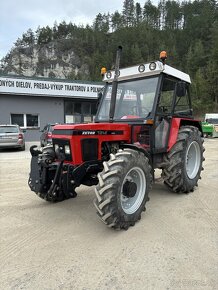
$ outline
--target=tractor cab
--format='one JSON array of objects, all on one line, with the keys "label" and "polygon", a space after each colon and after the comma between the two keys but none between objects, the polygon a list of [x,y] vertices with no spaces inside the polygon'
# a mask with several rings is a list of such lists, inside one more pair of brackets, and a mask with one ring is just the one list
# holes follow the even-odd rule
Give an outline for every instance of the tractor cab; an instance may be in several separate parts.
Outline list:
[{"label": "tractor cab", "polygon": [[152,62],[118,70],[117,79],[114,71],[107,71],[103,69],[104,74],[103,79],[106,83],[99,107],[96,117],[95,122],[100,122],[128,123],[134,127],[139,124],[150,125],[151,129],[149,135],[153,135],[153,149],[161,149],[166,151],[167,141],[170,131],[171,123],[173,118],[185,118],[192,119],[192,114],[191,101],[189,91],[190,79],[189,75],[169,66],[165,64],[166,55],[162,54],[162,61]]}]

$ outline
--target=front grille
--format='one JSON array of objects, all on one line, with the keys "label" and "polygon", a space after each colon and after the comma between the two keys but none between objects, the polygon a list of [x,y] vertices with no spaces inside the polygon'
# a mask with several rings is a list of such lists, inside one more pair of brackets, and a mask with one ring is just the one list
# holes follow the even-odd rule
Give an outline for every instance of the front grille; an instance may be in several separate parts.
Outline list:
[{"label": "front grille", "polygon": [[[65,139],[57,139],[53,138],[52,141],[53,139],[53,147],[55,151],[58,147],[60,151],[60,152],[64,154],[65,156],[65,160],[68,161],[72,161],[72,154],[70,146],[70,141]],[[70,150],[70,153],[66,153],[66,147],[64,146],[68,146]]]},{"label": "front grille", "polygon": [[98,159],[98,139],[92,138],[81,139],[82,153],[82,155],[83,161],[87,161],[96,160]]}]

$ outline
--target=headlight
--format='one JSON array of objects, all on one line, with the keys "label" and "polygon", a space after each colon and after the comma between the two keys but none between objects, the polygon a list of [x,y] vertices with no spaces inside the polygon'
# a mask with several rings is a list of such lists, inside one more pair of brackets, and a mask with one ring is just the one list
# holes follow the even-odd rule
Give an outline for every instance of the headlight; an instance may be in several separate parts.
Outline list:
[{"label": "headlight", "polygon": [[151,62],[149,66],[150,71],[151,70],[155,70],[156,68],[156,63],[155,62]]},{"label": "headlight", "polygon": [[109,70],[106,74],[106,76],[109,80],[112,76],[112,74]]},{"label": "headlight", "polygon": [[138,70],[140,73],[144,72],[145,70],[145,66],[146,65],[143,64],[139,65]]},{"label": "headlight", "polygon": [[65,145],[64,148],[65,154],[70,154],[70,149],[69,145]]},{"label": "headlight", "polygon": [[53,145],[56,155],[57,159],[60,160],[58,159],[62,160],[64,157],[64,160],[68,161],[72,161],[71,150],[70,141],[65,139],[58,139],[54,138],[53,141]]}]

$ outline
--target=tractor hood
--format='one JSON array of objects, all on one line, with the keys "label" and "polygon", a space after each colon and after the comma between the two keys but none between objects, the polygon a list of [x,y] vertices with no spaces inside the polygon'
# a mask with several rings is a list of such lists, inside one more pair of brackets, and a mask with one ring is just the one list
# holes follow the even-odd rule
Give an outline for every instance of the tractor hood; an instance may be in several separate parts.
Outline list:
[{"label": "tractor hood", "polygon": [[127,124],[121,123],[89,123],[87,124],[70,124],[56,125],[52,134],[53,138],[56,138],[57,135],[67,136],[78,135],[86,136],[101,135],[121,135],[127,137],[124,139],[129,139],[130,131],[131,127]]},{"label": "tractor hood", "polygon": [[131,128],[128,124],[112,123],[91,123],[89,124],[70,124],[56,125],[52,133],[52,137],[54,149],[60,148],[61,152],[65,154],[65,160],[70,162],[74,165],[80,165],[85,162],[89,162],[95,160],[101,161],[102,157],[102,150],[103,146],[102,144],[110,142],[114,143],[119,142],[130,143],[131,139]]}]

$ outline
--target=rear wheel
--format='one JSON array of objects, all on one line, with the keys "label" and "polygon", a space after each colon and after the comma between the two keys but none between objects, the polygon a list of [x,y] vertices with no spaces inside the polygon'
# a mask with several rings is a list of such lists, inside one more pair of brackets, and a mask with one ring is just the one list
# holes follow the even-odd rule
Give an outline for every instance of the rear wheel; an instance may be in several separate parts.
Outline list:
[{"label": "rear wheel", "polygon": [[194,187],[197,186],[198,181],[201,177],[200,176],[202,169],[202,164],[204,160],[203,155],[204,150],[203,143],[203,138],[201,138],[201,134],[198,128],[191,126],[184,126],[180,128],[178,135],[177,140],[175,144],[165,158],[166,167],[163,169],[162,176],[167,187],[174,192],[181,193],[188,193],[194,190]]},{"label": "rear wheel", "polygon": [[112,153],[109,162],[104,162],[104,171],[98,175],[99,183],[95,189],[96,197],[94,201],[94,204],[97,210],[98,215],[107,226],[117,229],[127,229],[132,226],[141,218],[141,214],[145,209],[145,205],[148,200],[148,194],[151,188],[152,184],[151,166],[149,164],[148,160],[144,155],[144,154],[131,149],[126,149],[120,150],[114,155]]}]

